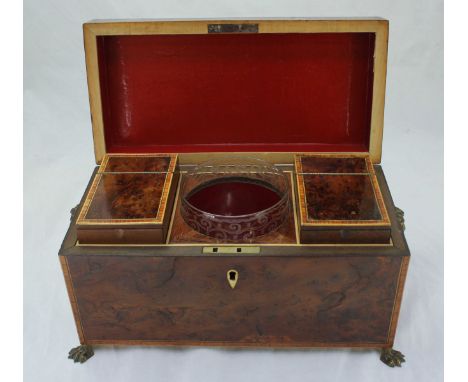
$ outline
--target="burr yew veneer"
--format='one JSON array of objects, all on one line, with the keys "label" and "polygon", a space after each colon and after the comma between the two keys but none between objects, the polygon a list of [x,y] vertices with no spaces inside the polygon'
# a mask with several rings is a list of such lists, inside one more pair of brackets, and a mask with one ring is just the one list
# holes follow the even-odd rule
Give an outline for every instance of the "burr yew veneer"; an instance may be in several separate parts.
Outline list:
[{"label": "burr yew veneer", "polygon": [[80,342],[68,355],[76,362],[84,362],[94,354],[93,346],[116,345],[267,347],[282,348],[343,347],[381,350],[381,360],[390,366],[400,366],[405,357],[393,348],[410,253],[404,237],[403,213],[394,206],[380,163],[382,143],[388,30],[388,21],[380,19],[305,20],[153,21],[88,22],[83,26],[96,166],[80,203],[74,210],[59,256]]}]

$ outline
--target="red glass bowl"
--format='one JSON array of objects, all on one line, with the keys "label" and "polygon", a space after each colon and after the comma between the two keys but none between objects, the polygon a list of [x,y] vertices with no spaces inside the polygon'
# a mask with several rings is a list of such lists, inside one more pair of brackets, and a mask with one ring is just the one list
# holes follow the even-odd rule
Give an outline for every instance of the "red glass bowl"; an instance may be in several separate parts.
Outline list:
[{"label": "red glass bowl", "polygon": [[289,208],[288,184],[285,175],[275,167],[263,161],[252,161],[248,164],[222,165],[202,165],[185,175],[181,207],[182,217],[189,226],[202,234],[216,238],[219,242],[248,242],[255,238],[266,234],[275,230],[281,226],[288,216]]}]

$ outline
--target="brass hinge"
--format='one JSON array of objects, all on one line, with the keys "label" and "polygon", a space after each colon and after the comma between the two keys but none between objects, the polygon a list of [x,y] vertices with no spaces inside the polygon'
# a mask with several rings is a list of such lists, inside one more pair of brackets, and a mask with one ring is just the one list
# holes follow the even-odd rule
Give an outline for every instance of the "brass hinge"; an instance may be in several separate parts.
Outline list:
[{"label": "brass hinge", "polygon": [[259,29],[259,24],[208,24],[208,33],[258,33]]}]

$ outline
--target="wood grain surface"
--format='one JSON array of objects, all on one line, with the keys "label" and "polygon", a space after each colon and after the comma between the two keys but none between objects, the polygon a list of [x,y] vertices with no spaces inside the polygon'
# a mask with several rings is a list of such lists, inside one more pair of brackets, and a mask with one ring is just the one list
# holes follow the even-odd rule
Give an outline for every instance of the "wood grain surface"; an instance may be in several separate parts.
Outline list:
[{"label": "wood grain surface", "polygon": [[[384,257],[284,258],[260,257],[206,257],[72,256],[68,260],[86,340],[151,340],[193,342],[209,341],[294,344],[303,345],[315,342],[344,343],[370,343],[383,344],[387,342],[402,258]],[[226,274],[231,268],[238,271],[239,279],[234,290],[228,285]]]},{"label": "wood grain surface", "polygon": [[156,219],[161,199],[163,188],[166,178],[166,173],[123,173],[113,174],[105,173],[97,175],[100,177],[98,185],[84,219],[89,220],[109,220],[109,221],[122,219],[127,220],[152,219]]},{"label": "wood grain surface", "polygon": [[300,158],[301,162],[301,169],[304,174],[329,173],[368,173],[367,161],[365,157],[351,157],[353,156],[345,157],[331,157],[323,155],[324,156],[303,156]]},{"label": "wood grain surface", "polygon": [[165,242],[179,177],[177,154],[106,154],[85,195],[85,200],[81,206],[77,221],[77,234],[80,243],[109,244],[144,243],[148,244]]},{"label": "wood grain surface", "polygon": [[307,220],[338,220],[357,221],[368,220],[379,221],[382,217],[374,195],[374,191],[370,177],[366,174],[360,175],[325,175],[319,174],[311,175],[303,175],[306,192],[307,208]]},{"label": "wood grain surface", "polygon": [[[76,214],[73,218],[59,253],[61,262],[68,265],[63,268],[76,323],[80,331],[80,341],[89,344],[150,345],[194,345],[248,347],[349,347],[372,348],[393,346],[410,253],[402,230],[395,216],[394,205],[381,166],[374,166],[392,226],[392,242],[387,246],[338,244],[331,246],[298,244],[261,246],[261,253],[235,256],[224,254],[203,255],[199,245],[129,246],[115,245],[81,246],[76,243]],[[234,290],[229,287],[226,278],[226,271],[233,268],[239,270],[239,280]],[[256,322],[265,323],[259,327],[263,335],[257,331]]]},{"label": "wood grain surface", "polygon": [[166,154],[162,154],[160,155],[150,155],[152,156],[144,155],[117,155],[107,156],[105,162],[101,168],[102,172],[165,172],[170,171],[171,157]]},{"label": "wood grain surface", "polygon": [[301,243],[389,243],[391,235],[391,224],[388,214],[387,207],[382,195],[370,158],[368,154],[315,154],[297,154],[295,160],[296,182],[296,189],[298,197],[298,212],[300,219],[300,237]]}]

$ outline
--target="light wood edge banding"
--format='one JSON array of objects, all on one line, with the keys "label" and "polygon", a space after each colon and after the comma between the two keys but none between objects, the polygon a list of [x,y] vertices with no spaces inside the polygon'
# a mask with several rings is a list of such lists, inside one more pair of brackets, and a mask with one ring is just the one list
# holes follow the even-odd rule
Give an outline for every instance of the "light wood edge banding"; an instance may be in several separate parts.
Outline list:
[{"label": "light wood edge banding", "polygon": [[208,34],[208,24],[254,23],[259,25],[259,33],[358,33],[362,32],[375,33],[374,68],[371,121],[369,145],[369,153],[373,163],[380,163],[382,147],[386,77],[388,34],[388,21],[383,19],[339,20],[322,20],[311,19],[307,20],[205,20],[183,21],[156,21],[92,22],[83,24],[87,76],[90,106],[92,118],[94,146],[96,163],[100,164],[106,153],[98,60],[97,36],[126,35],[183,34]]},{"label": "light wood edge banding", "polygon": [[[145,225],[150,224],[159,225],[163,223],[165,212],[167,207],[167,203],[172,183],[173,175],[177,164],[178,156],[177,154],[157,154],[140,153],[136,154],[105,154],[98,171],[87,194],[77,220],[77,225],[113,225]],[[94,198],[95,194],[97,190],[110,158],[119,157],[135,157],[135,156],[158,157],[170,157],[169,165],[166,174],[157,214],[155,218],[129,219],[87,219],[86,215]]]},{"label": "light wood edge banding", "polygon": [[388,46],[389,23],[385,20],[378,24],[377,30],[375,34],[374,65],[374,75],[372,99],[371,126],[370,134],[369,151],[372,162],[375,164],[381,163],[382,149],[384,118],[385,95],[386,87],[387,62]]},{"label": "light wood edge banding", "polygon": [[85,344],[85,338],[78,306],[76,299],[69,269],[67,258],[64,256],[59,256],[59,258],[64,277],[69,299],[72,309],[77,331],[79,338],[80,344]]},{"label": "light wood edge banding", "polygon": [[299,202],[299,207],[301,226],[307,221],[307,214],[306,205],[307,205],[304,180],[302,173],[302,166],[301,155],[295,155],[295,167],[297,186],[297,190]]},{"label": "light wood edge banding", "polygon": [[[373,166],[370,160],[370,158],[366,158],[366,160],[373,188],[374,195],[382,218],[379,222],[383,225],[391,227],[391,223],[380,188]],[[380,226],[380,223],[375,224]]]},{"label": "light wood edge banding", "polygon": [[393,309],[391,317],[391,321],[389,326],[388,337],[387,341],[391,347],[393,345],[399,316],[406,277],[408,271],[410,256],[403,256],[402,259],[398,279],[398,283],[395,298]]},{"label": "light wood edge banding", "polygon": [[294,186],[294,176],[293,171],[284,171],[289,173],[290,181],[291,202],[292,206],[291,205],[294,222],[295,238],[296,245],[300,245],[300,234],[299,236],[300,229],[297,217],[296,210],[296,198]]},{"label": "light wood edge banding", "polygon": [[177,159],[177,154],[171,154],[170,156],[171,158],[168,170],[166,176],[160,201],[157,214],[156,221],[157,223],[162,224],[167,206],[168,197],[172,183],[173,175],[175,170]]},{"label": "light wood edge banding", "polygon": [[173,227],[177,208],[179,199],[181,184],[182,186],[182,174],[180,174],[180,175],[177,182],[176,188],[172,210],[170,218],[169,225],[166,237],[165,245],[171,245],[170,242],[171,240]]},{"label": "light wood edge banding", "polygon": [[86,67],[88,88],[89,100],[91,116],[94,147],[95,159],[97,164],[100,164],[106,152],[103,117],[100,83],[98,56],[97,42],[95,30],[87,24],[83,24],[84,43]]},{"label": "light wood edge banding", "polygon": [[94,345],[140,346],[179,346],[188,347],[199,346],[237,348],[273,348],[294,349],[317,348],[361,348],[378,349],[389,346],[389,344],[384,342],[349,343],[343,342],[338,343],[328,342],[315,342],[300,344],[290,344],[282,342],[263,342],[235,341],[231,342],[215,341],[200,341],[178,340],[114,340],[111,339],[107,340],[88,340],[87,344]]},{"label": "light wood edge banding", "polygon": [[87,213],[90,207],[92,201],[96,192],[102,176],[102,173],[97,172],[99,173],[96,173],[91,186],[86,196],[76,222],[77,225],[89,224],[89,222],[86,218]]},{"label": "light wood edge banding", "polygon": [[162,172],[166,172],[174,171],[176,163],[173,163],[173,161],[176,161],[178,157],[178,154],[172,153],[117,153],[113,154],[106,154],[103,159],[98,169],[98,173],[103,173],[107,172],[106,169],[108,163],[111,158],[132,157],[167,157],[171,158],[167,170]]}]

